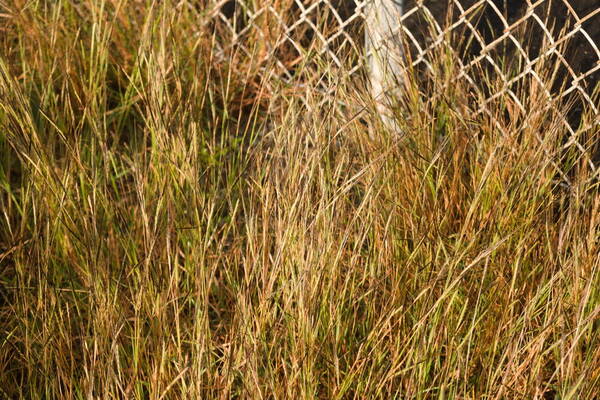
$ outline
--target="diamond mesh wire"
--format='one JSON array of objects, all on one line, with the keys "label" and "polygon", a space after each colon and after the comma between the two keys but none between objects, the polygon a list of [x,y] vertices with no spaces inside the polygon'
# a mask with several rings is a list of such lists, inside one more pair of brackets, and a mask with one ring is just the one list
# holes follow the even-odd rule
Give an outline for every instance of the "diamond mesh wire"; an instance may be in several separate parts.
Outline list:
[{"label": "diamond mesh wire", "polygon": [[[574,104],[569,115],[564,115],[564,123],[571,135],[564,146],[575,146],[583,153],[594,170],[600,174],[600,160],[593,158],[597,151],[590,148],[598,143],[600,75],[600,6],[596,0],[310,0],[222,0],[211,2],[207,8],[210,23],[214,25],[217,55],[238,54],[253,60],[258,71],[271,81],[293,81],[296,73],[307,59],[318,60],[332,68],[342,67],[346,76],[365,72],[363,60],[381,52],[387,46],[385,40],[369,40],[377,30],[385,29],[391,39],[388,43],[403,43],[402,67],[427,71],[432,69],[432,56],[440,46],[448,46],[456,51],[460,71],[455,78],[466,81],[479,96],[479,113],[487,113],[489,105],[508,95],[524,113],[525,108],[515,91],[526,82],[534,90],[543,92],[548,101],[540,107],[555,109],[560,101]],[[396,24],[373,18],[373,13],[385,7],[402,7],[402,12],[394,15]],[[556,65],[552,88],[547,86],[548,78],[539,75],[543,65]],[[482,85],[482,71],[501,80],[501,87],[489,88]],[[583,108],[596,117],[591,121],[580,121]],[[327,80],[321,78],[319,83],[324,90],[329,90]]]}]

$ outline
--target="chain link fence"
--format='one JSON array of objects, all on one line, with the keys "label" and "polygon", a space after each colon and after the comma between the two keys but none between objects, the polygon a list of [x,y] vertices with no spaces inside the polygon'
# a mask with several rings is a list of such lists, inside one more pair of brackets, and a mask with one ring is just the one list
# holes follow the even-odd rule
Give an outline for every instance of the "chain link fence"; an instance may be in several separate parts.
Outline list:
[{"label": "chain link fence", "polygon": [[[564,116],[564,124],[572,135],[565,146],[576,146],[587,156],[592,168],[600,165],[590,148],[598,143],[600,68],[600,7],[596,0],[305,0],[224,0],[211,2],[206,9],[215,32],[217,55],[235,54],[254,61],[258,71],[270,80],[292,82],[300,67],[304,68],[306,60],[316,60],[329,68],[340,68],[348,77],[369,73],[375,97],[387,90],[391,74],[397,77],[406,67],[426,72],[432,69],[432,57],[441,46],[448,46],[456,52],[459,72],[454,79],[466,81],[479,95],[479,112],[487,112],[486,106],[504,96],[510,96],[524,113],[525,108],[514,91],[526,82],[544,92],[548,101],[542,107],[555,108],[560,101],[573,104],[571,113]],[[500,80],[503,86],[492,89],[482,86],[481,71]],[[548,78],[538,75],[542,65],[553,65],[552,86],[548,87]],[[323,91],[330,89],[325,78],[315,77]],[[582,110],[597,117],[590,121],[581,121]]]}]

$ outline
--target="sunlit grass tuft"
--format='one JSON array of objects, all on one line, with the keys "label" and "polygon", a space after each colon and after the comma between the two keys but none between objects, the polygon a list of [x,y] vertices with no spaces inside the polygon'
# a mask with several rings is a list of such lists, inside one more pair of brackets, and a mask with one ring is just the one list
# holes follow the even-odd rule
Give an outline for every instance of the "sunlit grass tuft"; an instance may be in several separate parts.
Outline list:
[{"label": "sunlit grass tuft", "polygon": [[[488,112],[478,113],[482,95],[456,77],[452,53],[441,51],[435,63],[430,87],[411,75],[397,111],[401,138],[385,129],[363,83],[325,65],[299,65],[296,88],[263,78],[269,62],[233,49],[223,56],[216,53],[206,11],[187,3],[108,1],[13,2],[1,16],[0,115],[0,394],[7,398],[221,398],[592,399],[600,396],[600,200],[597,181],[589,162],[598,140],[597,116],[586,110],[575,136],[583,147],[564,146],[570,136],[563,122],[561,105],[551,108],[534,80],[487,104]],[[316,88],[320,78],[336,89],[326,93]],[[502,82],[490,76],[488,85],[502,87]],[[550,65],[537,72],[543,77],[552,73]]]}]

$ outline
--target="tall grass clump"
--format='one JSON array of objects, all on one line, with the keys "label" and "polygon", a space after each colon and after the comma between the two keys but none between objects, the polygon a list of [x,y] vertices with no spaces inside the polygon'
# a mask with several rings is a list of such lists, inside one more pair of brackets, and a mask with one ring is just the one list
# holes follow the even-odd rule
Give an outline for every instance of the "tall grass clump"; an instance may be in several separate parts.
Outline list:
[{"label": "tall grass clump", "polygon": [[[427,399],[592,399],[600,397],[600,195],[590,160],[598,144],[598,118],[586,109],[574,134],[562,123],[567,104],[550,104],[542,83],[534,80],[488,102],[485,112],[478,112],[481,93],[456,78],[456,60],[448,49],[432,62],[430,86],[410,76],[396,117],[404,135],[389,133],[378,117],[366,85],[321,62],[296,68],[299,90],[272,81],[267,71],[274,63],[235,48],[217,55],[208,6],[187,1],[63,0],[50,2],[17,0],[0,6],[0,397],[14,399],[370,398]],[[549,81],[553,65],[543,65],[537,73]],[[315,86],[326,80],[336,89],[325,94]],[[488,76],[486,84],[504,89],[502,80]]]}]

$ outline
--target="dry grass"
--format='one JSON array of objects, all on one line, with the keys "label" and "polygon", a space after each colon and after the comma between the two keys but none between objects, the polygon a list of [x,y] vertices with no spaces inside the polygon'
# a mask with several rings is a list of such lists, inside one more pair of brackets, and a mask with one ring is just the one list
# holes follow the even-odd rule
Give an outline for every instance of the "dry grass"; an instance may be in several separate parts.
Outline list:
[{"label": "dry grass", "polygon": [[[401,139],[387,133],[368,101],[368,91],[334,71],[329,78],[338,89],[327,97],[307,86],[301,95],[289,95],[258,75],[259,64],[239,53],[220,61],[212,52],[213,33],[202,24],[205,12],[184,2],[84,1],[32,2],[0,2],[0,320],[0,398],[168,399],[215,398],[588,399],[600,398],[600,204],[598,185],[581,150],[563,147],[566,130],[555,111],[543,110],[544,99],[533,87],[515,90],[526,110],[519,110],[509,95],[489,104],[490,114],[476,114],[473,94],[463,82],[454,83],[451,57],[441,53],[434,85],[425,97],[416,83],[409,84],[398,120],[406,133]],[[589,150],[598,143],[598,129],[578,132]],[[339,104],[366,107],[358,117]]]}]

